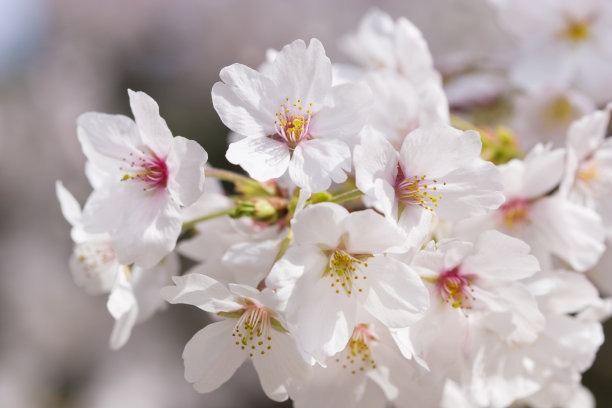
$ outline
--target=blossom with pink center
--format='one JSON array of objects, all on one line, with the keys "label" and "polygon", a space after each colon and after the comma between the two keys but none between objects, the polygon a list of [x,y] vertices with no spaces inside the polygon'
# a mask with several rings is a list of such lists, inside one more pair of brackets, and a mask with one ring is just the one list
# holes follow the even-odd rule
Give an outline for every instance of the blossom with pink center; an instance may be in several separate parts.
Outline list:
[{"label": "blossom with pink center", "polygon": [[585,206],[594,210],[602,217],[607,237],[612,237],[612,140],[606,137],[612,103],[604,109],[585,116],[571,125],[568,131],[567,140],[567,155],[565,176],[561,184],[560,190],[572,201]]},{"label": "blossom with pink center", "polygon": [[86,113],[78,119],[78,135],[84,152],[88,159],[88,172],[94,188],[83,210],[83,222],[85,230],[92,233],[110,233],[111,244],[121,264],[135,263],[144,267],[150,267],[156,264],[175,247],[182,223],[180,216],[181,209],[192,204],[202,195],[204,186],[204,166],[208,156],[199,144],[181,137],[173,137],[165,122],[159,115],[159,109],[154,100],[144,93],[129,91],[130,102],[136,121],[121,115],[110,115],[99,113]]},{"label": "blossom with pink center", "polygon": [[332,182],[343,182],[351,168],[350,146],[365,122],[365,109],[370,105],[370,95],[366,87],[353,84],[332,85],[332,66],[321,43],[314,38],[307,47],[302,39],[286,45],[264,69],[257,71],[240,64],[234,64],[221,70],[220,77],[222,81],[215,84],[212,91],[213,105],[225,125],[245,138],[230,144],[226,156],[229,161],[243,167],[251,177],[261,181],[281,177],[287,172],[296,185],[313,192],[324,191]]},{"label": "blossom with pink center", "polygon": [[253,362],[264,391],[268,397],[276,401],[286,400],[306,379],[309,373],[309,368],[298,352],[293,334],[288,331],[283,316],[279,311],[279,299],[272,291],[265,289],[261,292],[249,286],[234,284],[227,286],[207,276],[195,273],[191,273],[181,277],[173,277],[175,286],[168,286],[162,289],[162,296],[171,303],[181,303],[193,305],[203,310],[218,314],[223,320],[210,324],[195,334],[185,347],[183,354],[185,365],[185,376],[188,381],[193,383],[196,390],[203,393],[213,391],[230,378],[238,367],[248,358]]},{"label": "blossom with pink center", "polygon": [[471,308],[470,303],[475,299],[473,296],[472,280],[477,279],[477,276],[472,274],[463,274],[458,266],[450,270],[441,272],[435,283],[436,288],[440,297],[447,303],[451,304],[453,308],[458,308],[462,307]]},{"label": "blossom with pink center", "polygon": [[398,389],[404,386],[407,376],[405,367],[409,369],[411,363],[402,356],[387,327],[381,324],[368,314],[364,314],[359,317],[359,323],[354,326],[350,337],[343,349],[325,361],[325,366],[315,365],[312,369],[312,374],[309,381],[302,386],[294,398],[294,407],[299,408],[338,407],[374,407],[385,406],[388,401],[393,401],[398,393]]},{"label": "blossom with pink center", "polygon": [[408,230],[414,227],[415,221],[422,218],[424,212],[434,214],[443,219],[453,221],[484,213],[497,207],[503,202],[502,187],[497,168],[491,163],[480,159],[481,142],[478,133],[472,131],[462,132],[449,126],[438,124],[419,128],[406,135],[399,152],[377,131],[368,127],[362,132],[360,144],[355,148],[356,185],[367,195],[368,202],[389,217],[399,220],[400,225]]},{"label": "blossom with pink center", "polygon": [[469,239],[488,229],[497,229],[505,233],[519,238],[528,243],[538,258],[543,270],[552,266],[552,254],[567,262],[576,270],[584,271],[595,265],[605,248],[604,243],[605,233],[601,218],[594,210],[569,200],[566,195],[557,191],[551,194],[559,185],[564,174],[565,150],[536,145],[527,155],[523,161],[516,159],[499,166],[502,177],[506,202],[496,211],[459,222],[454,229],[454,235]]},{"label": "blossom with pink center", "polygon": [[129,339],[134,325],[148,319],[165,304],[159,294],[161,287],[167,284],[171,276],[179,272],[178,257],[172,254],[163,259],[160,263],[150,268],[142,268],[136,265],[129,266],[120,263],[111,245],[111,237],[108,233],[90,234],[83,229],[81,208],[78,203],[59,180],[56,184],[56,191],[63,215],[72,227],[71,236],[75,244],[69,264],[75,283],[89,294],[95,295],[108,294],[107,309],[115,321],[109,343],[112,349],[121,348]]},{"label": "blossom with pink center", "polygon": [[338,204],[322,203],[308,206],[297,214],[293,220],[294,243],[280,260],[276,262],[266,280],[267,287],[275,290],[286,302],[286,311],[288,322],[297,335],[297,341],[306,358],[321,362],[345,347],[357,322],[358,312],[365,310],[385,325],[392,328],[407,327],[421,316],[430,303],[424,286],[419,277],[406,264],[386,254],[407,252],[404,248],[406,236],[394,223],[371,210],[350,213]]}]

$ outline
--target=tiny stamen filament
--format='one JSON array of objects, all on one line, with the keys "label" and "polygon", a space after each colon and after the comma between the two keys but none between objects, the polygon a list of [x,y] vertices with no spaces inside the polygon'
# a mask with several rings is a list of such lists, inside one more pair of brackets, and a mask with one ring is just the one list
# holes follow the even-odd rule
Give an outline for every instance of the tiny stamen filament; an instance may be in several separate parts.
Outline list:
[{"label": "tiny stamen filament", "polygon": [[462,274],[458,267],[456,267],[449,271],[443,271],[439,276],[436,282],[436,287],[443,301],[450,304],[454,308],[471,309],[470,302],[476,299],[472,295],[473,291],[471,280],[475,278],[473,276]]},{"label": "tiny stamen filament", "polygon": [[369,324],[358,324],[355,327],[352,335],[345,349],[336,356],[335,361],[341,367],[350,371],[352,375],[372,369],[376,369],[376,363],[372,357],[372,353],[370,347],[371,343],[378,340],[372,332]]},{"label": "tiny stamen filament", "polygon": [[436,179],[429,179],[426,175],[406,177],[398,164],[398,174],[396,179],[395,188],[398,199],[403,202],[409,204],[417,205],[432,212],[438,207],[438,201],[443,198],[438,188],[447,184],[444,182],[440,182]]},{"label": "tiny stamen filament", "polygon": [[309,131],[310,122],[312,115],[312,104],[303,105],[300,98],[294,104],[286,97],[286,101],[280,105],[280,111],[275,114],[276,119],[274,123],[277,134],[271,137],[284,141],[291,150],[295,149],[301,140],[307,140],[311,138]]},{"label": "tiny stamen filament", "polygon": [[263,355],[272,348],[271,326],[274,319],[266,308],[249,300],[246,300],[246,305],[242,311],[232,334],[235,345],[241,349],[249,352],[250,357],[256,355]]},{"label": "tiny stamen filament", "polygon": [[141,152],[140,157],[134,157],[134,153],[130,153],[129,158],[122,159],[126,164],[119,169],[126,172],[122,178],[121,181],[134,180],[138,180],[144,182],[147,186],[142,189],[148,191],[166,187],[169,174],[168,168],[164,158],[159,157],[153,153]]},{"label": "tiny stamen filament", "polygon": [[367,279],[364,269],[369,265],[364,261],[371,256],[361,254],[353,255],[337,248],[330,256],[328,265],[323,276],[328,277],[331,281],[330,286],[338,295],[342,289],[347,295],[351,295],[356,290],[361,293],[363,289],[359,287],[359,279]]}]

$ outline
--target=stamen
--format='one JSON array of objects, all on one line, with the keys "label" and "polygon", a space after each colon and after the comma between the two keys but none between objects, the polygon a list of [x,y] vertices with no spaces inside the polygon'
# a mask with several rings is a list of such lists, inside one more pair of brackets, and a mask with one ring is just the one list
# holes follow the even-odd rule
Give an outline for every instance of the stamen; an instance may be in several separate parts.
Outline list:
[{"label": "stamen", "polygon": [[[363,279],[367,278],[364,268],[367,268],[368,264],[363,261],[372,256],[365,254],[350,254],[341,249],[337,249],[330,255],[328,265],[323,275],[331,279],[330,287],[334,288],[338,285],[344,290],[346,294],[350,296],[353,292],[355,287],[358,283],[359,273]],[[335,293],[339,294],[341,290],[335,289]],[[358,293],[364,290],[357,287]]]},{"label": "stamen", "polygon": [[[312,113],[310,109],[305,110],[300,99],[293,103],[290,102],[289,98],[286,98],[284,103],[280,105],[280,112],[275,114],[276,118],[274,122],[276,134],[270,137],[284,141],[291,150],[294,150],[301,141],[310,139],[309,128]],[[312,108],[312,102],[308,105]]]}]

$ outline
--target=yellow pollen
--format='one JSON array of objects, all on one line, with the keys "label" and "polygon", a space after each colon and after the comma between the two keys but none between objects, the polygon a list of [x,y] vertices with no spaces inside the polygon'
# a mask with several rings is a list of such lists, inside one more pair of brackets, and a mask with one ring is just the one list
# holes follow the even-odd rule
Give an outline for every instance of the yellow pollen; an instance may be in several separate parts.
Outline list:
[{"label": "yellow pollen", "polygon": [[584,20],[569,20],[566,28],[562,31],[561,36],[565,39],[573,43],[580,43],[588,40],[591,35],[591,29],[588,21]]},{"label": "yellow pollen", "polygon": [[598,169],[596,164],[592,163],[591,164],[583,166],[584,167],[579,169],[578,174],[579,179],[583,181],[584,182],[588,182],[598,177]]}]

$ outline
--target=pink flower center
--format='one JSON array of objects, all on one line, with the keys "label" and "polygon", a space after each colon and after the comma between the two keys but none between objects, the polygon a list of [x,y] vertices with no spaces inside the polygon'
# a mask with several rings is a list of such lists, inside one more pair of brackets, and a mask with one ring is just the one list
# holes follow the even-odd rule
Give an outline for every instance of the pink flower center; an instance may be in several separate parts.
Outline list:
[{"label": "pink flower center", "polygon": [[273,137],[284,141],[291,150],[295,149],[301,140],[310,140],[312,137],[309,133],[309,127],[312,114],[312,103],[309,103],[305,109],[300,98],[294,104],[287,97],[284,103],[280,105],[280,112],[275,113],[276,119],[274,122],[276,133]]},{"label": "pink flower center", "polygon": [[[122,167],[119,169],[127,171],[121,180],[139,180],[145,183],[148,186],[142,189],[146,190],[154,190],[166,187],[169,174],[168,168],[164,158],[159,157],[153,153],[148,154],[143,153],[139,158],[133,158],[134,154],[130,153],[131,159],[129,162],[129,168]],[[128,162],[124,157],[123,161]]]},{"label": "pink flower center", "polygon": [[504,224],[509,228],[511,228],[517,224],[526,224],[531,222],[528,215],[530,210],[531,204],[526,199],[522,198],[512,198],[514,199],[507,200],[499,209],[502,215]]},{"label": "pink flower center", "polygon": [[436,179],[429,179],[426,175],[407,177],[398,163],[398,173],[396,177],[395,186],[396,193],[400,201],[406,203],[420,206],[432,212],[438,206],[438,202],[443,196],[439,194],[438,187],[447,185],[445,181],[441,183]]},{"label": "pink flower center", "polygon": [[462,274],[458,266],[449,271],[443,271],[439,276],[436,282],[436,288],[439,294],[445,302],[450,304],[454,308],[460,308],[471,309],[470,302],[476,299],[472,295],[473,289],[471,286],[471,282],[475,277],[472,275],[468,275]]}]

